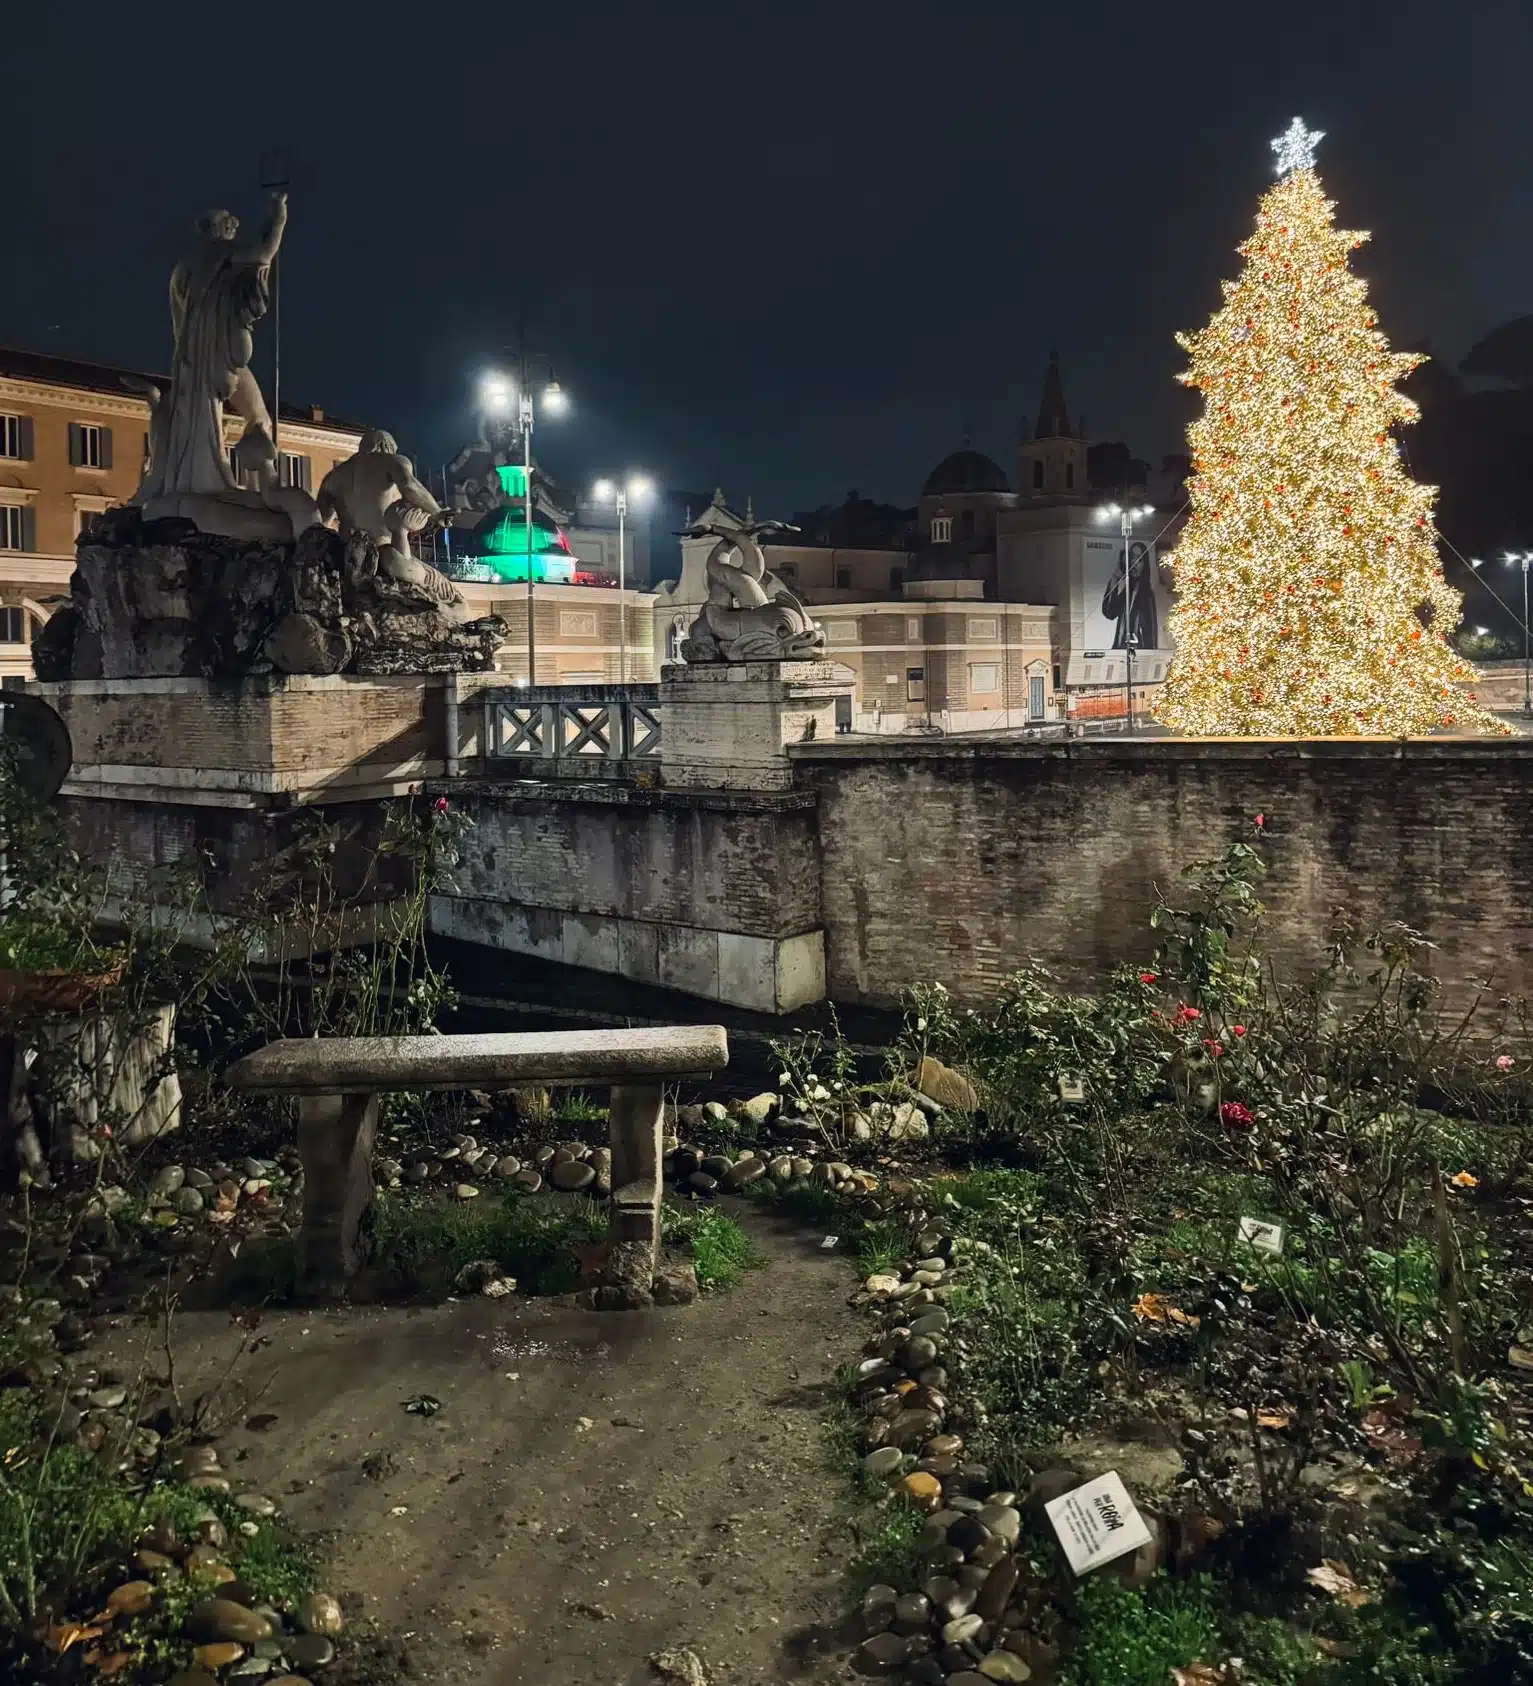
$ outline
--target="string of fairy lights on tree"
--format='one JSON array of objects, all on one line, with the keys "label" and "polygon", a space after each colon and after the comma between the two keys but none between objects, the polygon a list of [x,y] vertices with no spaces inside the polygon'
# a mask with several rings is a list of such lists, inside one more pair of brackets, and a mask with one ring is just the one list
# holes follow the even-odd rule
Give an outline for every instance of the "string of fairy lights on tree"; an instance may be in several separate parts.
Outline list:
[{"label": "string of fairy lights on tree", "polygon": [[1475,670],[1446,643],[1459,618],[1461,597],[1444,580],[1431,522],[1435,490],[1409,478],[1392,431],[1419,415],[1397,385],[1423,358],[1391,350],[1348,259],[1368,235],[1338,228],[1313,163],[1318,134],[1297,119],[1273,145],[1280,177],[1261,199],[1254,235],[1239,249],[1246,263],[1238,280],[1223,283],[1224,304],[1200,333],[1177,336],[1191,360],[1181,380],[1203,394],[1204,410],[1189,432],[1193,463],[1189,520],[1170,560],[1178,597],[1169,617],[1176,654],[1155,713],[1166,725],[1195,734],[1255,736],[1416,735],[1443,728],[1506,731],[1469,693]]}]

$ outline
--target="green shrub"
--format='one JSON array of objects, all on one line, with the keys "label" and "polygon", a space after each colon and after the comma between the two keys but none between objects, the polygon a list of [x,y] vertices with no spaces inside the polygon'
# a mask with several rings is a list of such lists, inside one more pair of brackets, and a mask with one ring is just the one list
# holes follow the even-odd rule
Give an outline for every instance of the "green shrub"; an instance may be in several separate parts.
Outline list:
[{"label": "green shrub", "polygon": [[691,1239],[698,1284],[701,1291],[708,1292],[733,1288],[742,1280],[745,1270],[761,1262],[749,1238],[736,1220],[713,1206],[668,1206],[663,1209],[663,1232],[666,1237],[679,1236]]},{"label": "green shrub", "polygon": [[1060,1673],[1061,1686],[1168,1686],[1171,1669],[1198,1661],[1217,1666],[1225,1661],[1212,1582],[1205,1576],[1182,1581],[1157,1576],[1144,1591],[1131,1590],[1109,1576],[1095,1575],[1080,1582],[1076,1594],[1077,1644]]},{"label": "green shrub", "polygon": [[412,1202],[380,1190],[374,1234],[374,1257],[406,1291],[445,1292],[462,1266],[480,1258],[492,1258],[529,1293],[555,1293],[573,1289],[580,1275],[572,1247],[605,1239],[608,1222],[605,1208],[587,1200],[568,1205],[519,1192],[448,1204]]}]

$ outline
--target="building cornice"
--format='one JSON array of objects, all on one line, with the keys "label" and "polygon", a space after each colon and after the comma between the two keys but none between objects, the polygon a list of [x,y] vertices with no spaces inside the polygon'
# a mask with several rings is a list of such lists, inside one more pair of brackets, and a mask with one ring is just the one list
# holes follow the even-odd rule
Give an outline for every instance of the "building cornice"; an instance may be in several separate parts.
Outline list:
[{"label": "building cornice", "polygon": [[[76,386],[38,382],[0,376],[0,408],[11,406],[45,406],[59,410],[138,420],[148,425],[148,400],[126,391],[119,395]],[[354,454],[361,436],[360,431],[317,422],[283,417],[278,422],[279,441],[286,448],[293,441],[342,455]],[[236,438],[243,430],[243,422],[226,411],[226,432],[232,427]]]}]

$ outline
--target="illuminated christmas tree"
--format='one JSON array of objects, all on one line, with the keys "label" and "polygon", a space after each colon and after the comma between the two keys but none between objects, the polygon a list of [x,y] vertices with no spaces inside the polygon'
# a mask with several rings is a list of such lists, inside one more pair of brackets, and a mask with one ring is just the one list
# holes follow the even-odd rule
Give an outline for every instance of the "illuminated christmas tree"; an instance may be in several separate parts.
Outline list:
[{"label": "illuminated christmas tree", "polygon": [[1409,478],[1390,429],[1416,419],[1418,408],[1395,387],[1423,358],[1391,351],[1347,257],[1368,235],[1336,228],[1312,161],[1317,135],[1297,120],[1275,145],[1280,179],[1264,196],[1239,280],[1223,284],[1225,303],[1201,333],[1177,336],[1192,360],[1181,380],[1204,394],[1204,412],[1192,427],[1191,516],[1171,560],[1178,597],[1169,617],[1176,653],[1156,714],[1165,724],[1190,733],[1253,736],[1416,735],[1440,728],[1505,731],[1466,691],[1475,672],[1445,641],[1460,619],[1460,596],[1443,580],[1431,516],[1436,491]]}]

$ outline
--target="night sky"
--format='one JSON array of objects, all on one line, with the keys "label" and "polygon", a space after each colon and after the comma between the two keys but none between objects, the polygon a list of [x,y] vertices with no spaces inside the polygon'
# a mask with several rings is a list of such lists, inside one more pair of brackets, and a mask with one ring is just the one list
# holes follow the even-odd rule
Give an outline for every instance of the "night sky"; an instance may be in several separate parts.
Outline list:
[{"label": "night sky", "polygon": [[[1533,11],[1524,0],[1297,0],[1291,4],[853,4],[456,6],[83,4],[27,7],[8,24],[0,341],[155,368],[169,356],[165,281],[198,213],[216,204],[258,216],[262,151],[286,149],[293,193],[282,275],[283,397],[389,427],[424,464],[437,465],[470,435],[473,377],[526,323],[532,348],[551,353],[575,409],[539,436],[540,456],[564,480],[641,467],[669,486],[725,489],[772,515],[860,492],[911,504],[926,470],[966,433],[1006,465],[1052,346],[1063,354],[1069,400],[1095,438],[1123,438],[1145,457],[1180,448],[1188,409],[1173,332],[1205,322],[1273,172],[1268,142],[1296,112],[1325,132],[1318,167],[1345,224],[1374,230],[1358,260],[1394,344],[1424,343],[1454,362],[1491,325],[1533,309]],[[271,336],[262,330],[256,369],[266,379]]]}]

